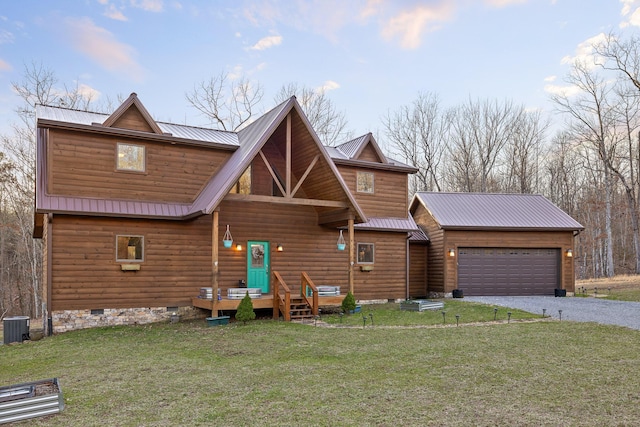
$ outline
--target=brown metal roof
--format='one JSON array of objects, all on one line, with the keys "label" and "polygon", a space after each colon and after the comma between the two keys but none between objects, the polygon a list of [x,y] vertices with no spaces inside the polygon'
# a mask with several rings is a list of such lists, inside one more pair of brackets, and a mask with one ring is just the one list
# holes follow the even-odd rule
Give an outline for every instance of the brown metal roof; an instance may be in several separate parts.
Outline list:
[{"label": "brown metal roof", "polygon": [[[265,114],[237,133],[224,132],[178,125],[158,123],[163,132],[171,134],[173,138],[180,138],[219,143],[223,140],[237,148],[228,160],[204,187],[192,204],[147,202],[126,200],[100,199],[51,195],[46,193],[46,180],[47,175],[44,148],[47,133],[44,128],[38,128],[37,146],[36,209],[38,213],[54,212],[59,213],[74,213],[92,215],[107,215],[133,217],[184,219],[210,213],[216,208],[276,129],[294,108],[304,122],[326,163],[333,172],[349,203],[354,209],[357,222],[367,221],[366,217],[346,185],[335,165],[318,139],[296,100],[292,97]],[[110,116],[103,114],[41,106],[37,107],[37,116],[47,125],[57,123],[70,123],[86,127],[104,123]]]},{"label": "brown metal roof", "polygon": [[405,232],[415,232],[419,231],[419,228],[412,217],[410,216],[406,218],[375,217],[370,217],[367,222],[354,225],[354,228],[358,230],[396,231]]},{"label": "brown metal roof", "polygon": [[[235,147],[239,145],[237,133],[169,123],[157,122],[158,127],[162,130],[163,134],[168,134],[175,138],[204,142],[228,145]],[[89,126],[92,125],[100,125],[106,121],[110,116],[106,114],[39,105],[36,105],[36,115],[37,119],[50,120],[60,122],[77,124]]]},{"label": "brown metal roof", "polygon": [[421,203],[431,214],[438,223],[442,229],[519,229],[552,230],[572,230],[577,231],[585,229],[582,225],[541,195],[527,194],[462,193],[417,192],[411,204],[411,212],[415,211],[417,203]]}]

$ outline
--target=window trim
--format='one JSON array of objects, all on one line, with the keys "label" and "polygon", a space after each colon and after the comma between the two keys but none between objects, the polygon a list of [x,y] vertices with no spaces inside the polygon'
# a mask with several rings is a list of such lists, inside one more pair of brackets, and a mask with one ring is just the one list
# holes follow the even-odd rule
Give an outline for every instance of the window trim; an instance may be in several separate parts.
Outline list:
[{"label": "window trim", "polygon": [[[356,192],[358,193],[369,194],[374,194],[375,192],[375,174],[374,172],[364,171],[357,171],[356,174]],[[364,174],[371,176],[371,187],[370,191],[365,190],[360,188],[360,181],[359,176],[362,175],[366,175]]]},{"label": "window trim", "polygon": [[[375,245],[374,243],[362,242],[358,242],[356,245],[357,250],[356,255],[357,264],[360,265],[373,265],[375,262]],[[371,261],[361,261],[360,258],[360,249],[361,245],[364,246],[366,245],[371,247]]]},{"label": "window trim", "polygon": [[[143,235],[123,234],[117,234],[115,240],[115,256],[116,262],[121,263],[140,263],[144,262],[145,258],[145,244]],[[118,257],[119,250],[118,241],[120,237],[133,238],[140,238],[141,244],[141,259],[132,259],[128,258],[122,259]]]},{"label": "window trim", "polygon": [[[116,146],[116,170],[120,172],[146,173],[146,145],[137,144],[122,142],[118,142]],[[120,164],[120,146],[126,146],[138,148],[142,150],[142,169],[123,167]]]}]

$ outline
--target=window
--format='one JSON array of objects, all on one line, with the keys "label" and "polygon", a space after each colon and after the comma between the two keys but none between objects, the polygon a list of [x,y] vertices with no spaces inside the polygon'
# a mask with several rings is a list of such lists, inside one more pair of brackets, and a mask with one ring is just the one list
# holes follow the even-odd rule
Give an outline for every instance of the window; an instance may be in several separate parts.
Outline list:
[{"label": "window", "polygon": [[143,252],[144,240],[142,236],[118,235],[116,238],[117,250],[116,261],[128,262],[143,261]]},{"label": "window", "polygon": [[357,258],[358,264],[374,264],[374,244],[370,243],[357,243]]},{"label": "window", "polygon": [[145,170],[145,147],[143,146],[130,144],[118,143],[117,146],[117,170],[144,172]]},{"label": "window", "polygon": [[357,172],[357,192],[366,193],[374,193],[374,174],[370,172]]},{"label": "window", "polygon": [[252,181],[251,180],[251,166],[249,166],[241,176],[234,186],[230,191],[230,193],[243,194],[251,194]]}]

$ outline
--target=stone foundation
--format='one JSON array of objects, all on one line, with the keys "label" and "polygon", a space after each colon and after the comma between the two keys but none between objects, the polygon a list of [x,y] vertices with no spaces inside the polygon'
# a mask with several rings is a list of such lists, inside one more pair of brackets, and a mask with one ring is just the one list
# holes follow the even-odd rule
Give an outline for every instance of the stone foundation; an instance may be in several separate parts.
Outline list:
[{"label": "stone foundation", "polygon": [[58,333],[88,328],[108,326],[145,324],[166,321],[172,321],[204,318],[208,315],[206,311],[195,307],[180,307],[176,310],[168,310],[167,307],[155,307],[149,308],[145,307],[143,308],[111,309],[104,309],[102,314],[91,314],[91,310],[74,310],[56,311],[52,312],[52,321],[54,333]]}]

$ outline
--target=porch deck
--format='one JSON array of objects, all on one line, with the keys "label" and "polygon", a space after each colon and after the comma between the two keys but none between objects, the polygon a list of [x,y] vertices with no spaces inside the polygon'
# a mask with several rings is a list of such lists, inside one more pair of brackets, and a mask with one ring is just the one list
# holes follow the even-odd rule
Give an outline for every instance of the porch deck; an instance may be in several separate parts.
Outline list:
[{"label": "porch deck", "polygon": [[[213,311],[228,310],[237,310],[241,300],[235,299],[222,298],[221,300],[213,299],[208,299],[197,297],[192,297],[192,306]],[[264,294],[259,298],[253,298],[252,301],[254,309],[272,309],[274,306],[274,299],[273,294]],[[318,296],[319,306],[340,306],[345,295],[338,296]]]}]

